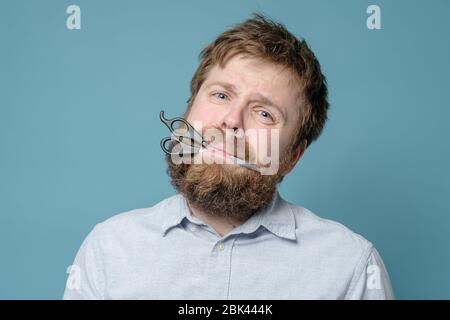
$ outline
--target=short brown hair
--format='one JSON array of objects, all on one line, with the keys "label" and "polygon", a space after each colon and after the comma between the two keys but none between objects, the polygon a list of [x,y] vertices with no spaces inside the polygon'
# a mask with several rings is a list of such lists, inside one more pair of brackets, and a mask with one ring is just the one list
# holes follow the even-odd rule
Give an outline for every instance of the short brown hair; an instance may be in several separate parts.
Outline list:
[{"label": "short brown hair", "polygon": [[222,68],[229,59],[237,54],[243,54],[250,57],[260,58],[289,68],[298,78],[306,103],[300,111],[299,125],[293,139],[293,151],[306,139],[308,146],[319,137],[327,119],[327,112],[329,105],[327,98],[327,85],[325,76],[322,74],[320,65],[314,54],[308,46],[305,40],[300,40],[290,33],[284,25],[268,18],[261,14],[253,14],[252,18],[245,21],[222,33],[217,39],[202,50],[199,57],[200,63],[191,81],[191,95],[188,101],[188,113],[194,100],[210,69],[218,63]]}]

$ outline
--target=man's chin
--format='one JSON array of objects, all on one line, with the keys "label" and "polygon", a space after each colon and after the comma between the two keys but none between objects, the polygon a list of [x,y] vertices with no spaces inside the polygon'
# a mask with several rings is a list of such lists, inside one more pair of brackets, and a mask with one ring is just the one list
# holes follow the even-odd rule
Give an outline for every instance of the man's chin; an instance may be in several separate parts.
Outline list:
[{"label": "man's chin", "polygon": [[193,206],[210,215],[236,218],[241,220],[246,219],[269,204],[273,197],[276,191],[277,179],[273,176],[264,176],[252,170],[233,164],[203,164],[175,165],[169,163],[169,173],[172,179],[172,183],[175,187]]}]

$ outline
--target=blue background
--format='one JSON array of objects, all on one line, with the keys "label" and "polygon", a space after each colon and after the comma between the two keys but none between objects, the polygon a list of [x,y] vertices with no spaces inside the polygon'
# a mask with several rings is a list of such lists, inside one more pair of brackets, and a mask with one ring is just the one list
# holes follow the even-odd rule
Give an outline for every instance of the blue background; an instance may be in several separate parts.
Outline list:
[{"label": "blue background", "polygon": [[[331,108],[328,122],[321,138],[310,147],[295,170],[282,184],[281,193],[290,201],[304,206],[321,216],[339,221],[373,242],[381,253],[390,274],[397,298],[450,298],[450,190],[448,129],[450,116],[449,102],[449,1],[189,1],[2,1],[0,7],[0,298],[57,299],[62,297],[69,265],[84,238],[94,225],[117,213],[154,204],[173,193],[158,140],[168,132],[157,117],[163,107],[169,116],[182,115],[189,95],[189,82],[197,66],[199,51],[226,28],[249,17],[251,12],[260,11],[284,23],[293,33],[306,39],[319,58],[329,83]],[[368,4],[379,4],[382,15],[382,30],[368,30],[366,26]],[[71,3],[81,6],[81,30],[67,30],[66,9]]]}]

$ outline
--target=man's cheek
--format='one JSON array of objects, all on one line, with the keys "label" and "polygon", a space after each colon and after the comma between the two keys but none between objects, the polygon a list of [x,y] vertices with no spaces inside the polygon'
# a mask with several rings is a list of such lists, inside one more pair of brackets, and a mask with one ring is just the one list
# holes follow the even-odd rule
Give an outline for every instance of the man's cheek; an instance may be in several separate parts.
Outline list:
[{"label": "man's cheek", "polygon": [[276,154],[279,149],[279,142],[280,144],[279,135],[279,129],[248,129],[246,132],[247,140],[252,148],[256,155],[259,160],[263,159],[265,157],[269,157]]},{"label": "man's cheek", "polygon": [[[261,174],[273,175],[271,174],[276,174],[279,166],[279,162],[280,140],[279,129],[249,129],[246,133],[249,144],[253,153],[253,159],[249,162],[253,163],[257,163],[261,166],[267,169]],[[250,155],[252,156],[252,152]]]},{"label": "man's cheek", "polygon": [[221,116],[217,114],[213,111],[205,109],[201,109],[203,110],[198,110],[191,112],[186,120],[189,122],[201,122],[203,127],[205,128],[215,126],[215,125],[220,117]]},{"label": "man's cheek", "polygon": [[[246,159],[248,163],[254,164],[258,164],[259,162],[259,154],[258,137],[254,129],[250,129],[245,132],[245,139],[247,143],[246,145],[249,149],[245,149],[245,144],[239,148],[238,149],[238,154],[241,158]],[[240,156],[241,154],[246,156]]]}]

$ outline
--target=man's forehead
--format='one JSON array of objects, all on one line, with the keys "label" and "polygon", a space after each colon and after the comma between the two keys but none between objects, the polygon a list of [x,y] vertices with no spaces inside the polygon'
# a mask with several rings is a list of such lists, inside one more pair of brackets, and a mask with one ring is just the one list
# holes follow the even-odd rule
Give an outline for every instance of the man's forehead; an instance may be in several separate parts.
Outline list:
[{"label": "man's forehead", "polygon": [[228,60],[222,67],[220,64],[215,64],[210,71],[206,79],[206,82],[221,80],[234,80],[232,84],[236,90],[241,85],[258,85],[262,86],[266,89],[281,87],[285,88],[288,85],[294,88],[296,80],[294,75],[287,67],[259,58],[250,58],[238,55]]}]

